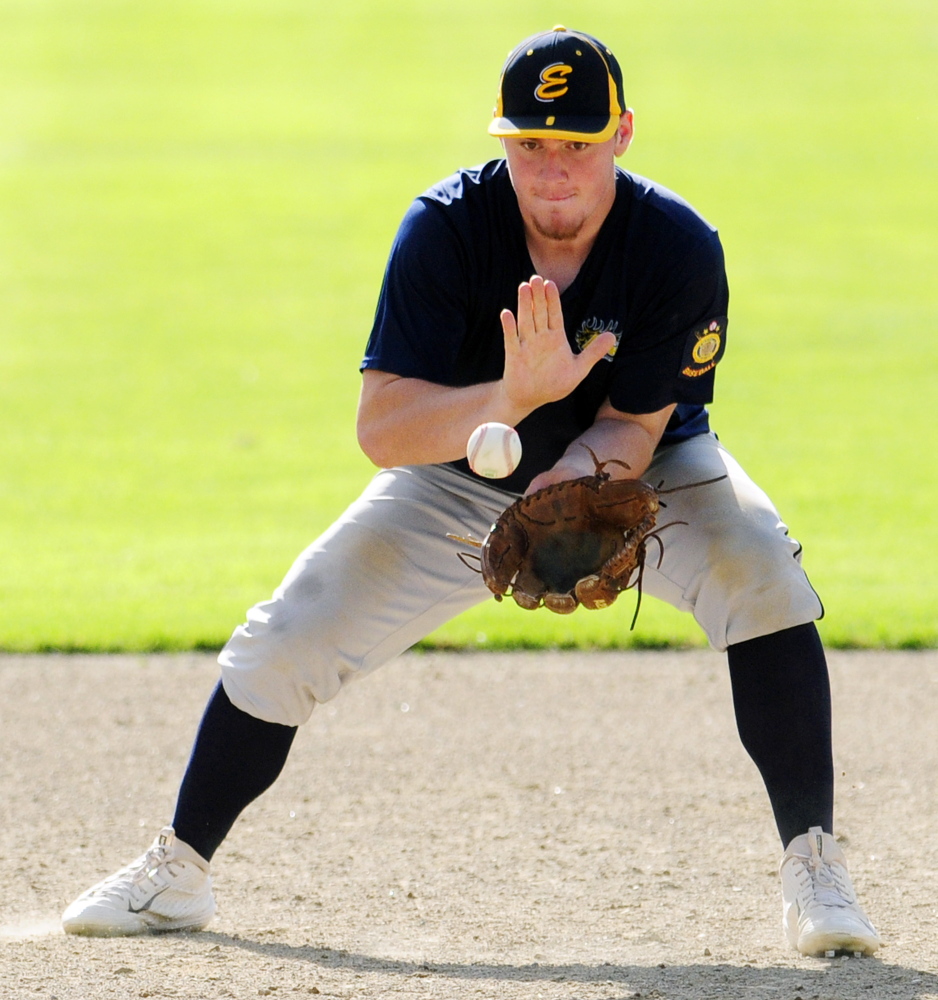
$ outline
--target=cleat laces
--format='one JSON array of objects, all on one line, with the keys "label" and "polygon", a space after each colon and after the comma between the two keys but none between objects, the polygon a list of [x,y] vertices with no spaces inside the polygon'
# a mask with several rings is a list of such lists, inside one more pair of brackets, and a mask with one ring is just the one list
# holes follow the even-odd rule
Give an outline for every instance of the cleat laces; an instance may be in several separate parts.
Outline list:
[{"label": "cleat laces", "polygon": [[799,880],[800,886],[799,901],[802,911],[809,903],[815,903],[825,906],[848,908],[856,905],[856,898],[843,866],[825,860],[820,851],[820,834],[808,836],[811,854],[809,858],[799,858],[800,863]]},{"label": "cleat laces", "polygon": [[103,881],[90,895],[104,897],[122,898],[129,893],[134,901],[147,900],[167,888],[165,877],[161,877],[161,868],[173,876],[171,851],[168,845],[161,839],[152,845],[143,856]]}]

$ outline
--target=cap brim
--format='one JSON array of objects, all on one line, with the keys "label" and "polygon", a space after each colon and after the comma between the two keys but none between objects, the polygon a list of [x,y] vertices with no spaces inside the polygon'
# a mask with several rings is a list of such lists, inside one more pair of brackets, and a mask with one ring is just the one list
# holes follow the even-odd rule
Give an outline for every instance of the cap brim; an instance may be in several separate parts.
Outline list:
[{"label": "cap brim", "polygon": [[499,137],[519,137],[555,139],[596,143],[603,142],[611,138],[617,131],[620,121],[618,114],[605,117],[557,117],[552,124],[547,125],[545,116],[508,118],[504,117],[496,117],[488,125],[488,134]]}]

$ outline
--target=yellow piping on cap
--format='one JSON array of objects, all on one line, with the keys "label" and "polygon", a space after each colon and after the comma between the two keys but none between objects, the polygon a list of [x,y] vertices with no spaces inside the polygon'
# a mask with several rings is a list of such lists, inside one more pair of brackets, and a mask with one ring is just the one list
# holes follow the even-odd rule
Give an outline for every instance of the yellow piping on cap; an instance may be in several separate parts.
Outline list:
[{"label": "yellow piping on cap", "polygon": [[500,77],[497,94],[496,105],[493,111],[493,118],[498,118],[502,117],[504,112],[503,93],[503,86],[504,72]]},{"label": "yellow piping on cap", "polygon": [[517,129],[497,126],[497,118],[492,120],[488,128],[488,134],[497,137],[517,137],[566,140],[571,141],[594,143],[604,142],[614,135],[619,125],[620,119],[617,115],[611,117],[609,122],[602,132],[587,134],[548,128],[539,128]]}]

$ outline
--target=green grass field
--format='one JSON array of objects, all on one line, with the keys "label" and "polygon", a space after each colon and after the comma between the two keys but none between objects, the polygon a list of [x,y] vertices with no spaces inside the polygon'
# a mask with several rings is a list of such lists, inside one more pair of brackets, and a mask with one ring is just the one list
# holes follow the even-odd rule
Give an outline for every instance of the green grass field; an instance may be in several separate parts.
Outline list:
[{"label": "green grass field", "polygon": [[[295,556],[357,493],[372,471],[353,438],[358,371],[390,240],[409,199],[452,169],[497,155],[499,146],[485,134],[501,60],[520,37],[562,21],[603,37],[623,62],[628,102],[636,109],[637,139],[623,164],[677,189],[721,228],[732,290],[730,347],[719,373],[713,423],[723,440],[774,499],[806,551],[805,566],[828,607],[821,633],[833,645],[922,646],[938,643],[938,516],[933,423],[924,406],[938,389],[934,342],[938,309],[938,112],[934,98],[938,48],[938,10],[931,0],[578,2],[456,4],[351,0],[334,8],[285,0],[165,0],[0,0],[0,522],[2,533],[2,649],[179,649],[220,645],[249,605],[269,594]],[[610,611],[562,618],[488,603],[431,638],[445,644],[699,644],[695,623],[650,600],[630,636],[631,596]]]}]

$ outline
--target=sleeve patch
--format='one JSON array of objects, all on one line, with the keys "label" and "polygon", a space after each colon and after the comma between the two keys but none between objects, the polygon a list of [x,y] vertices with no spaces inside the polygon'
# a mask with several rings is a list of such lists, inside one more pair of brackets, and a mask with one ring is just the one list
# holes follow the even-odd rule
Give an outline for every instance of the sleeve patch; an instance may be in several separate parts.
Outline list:
[{"label": "sleeve patch", "polygon": [[712,370],[722,357],[725,347],[725,334],[728,317],[722,316],[713,319],[703,326],[691,332],[687,338],[679,374],[683,378],[695,379]]}]

